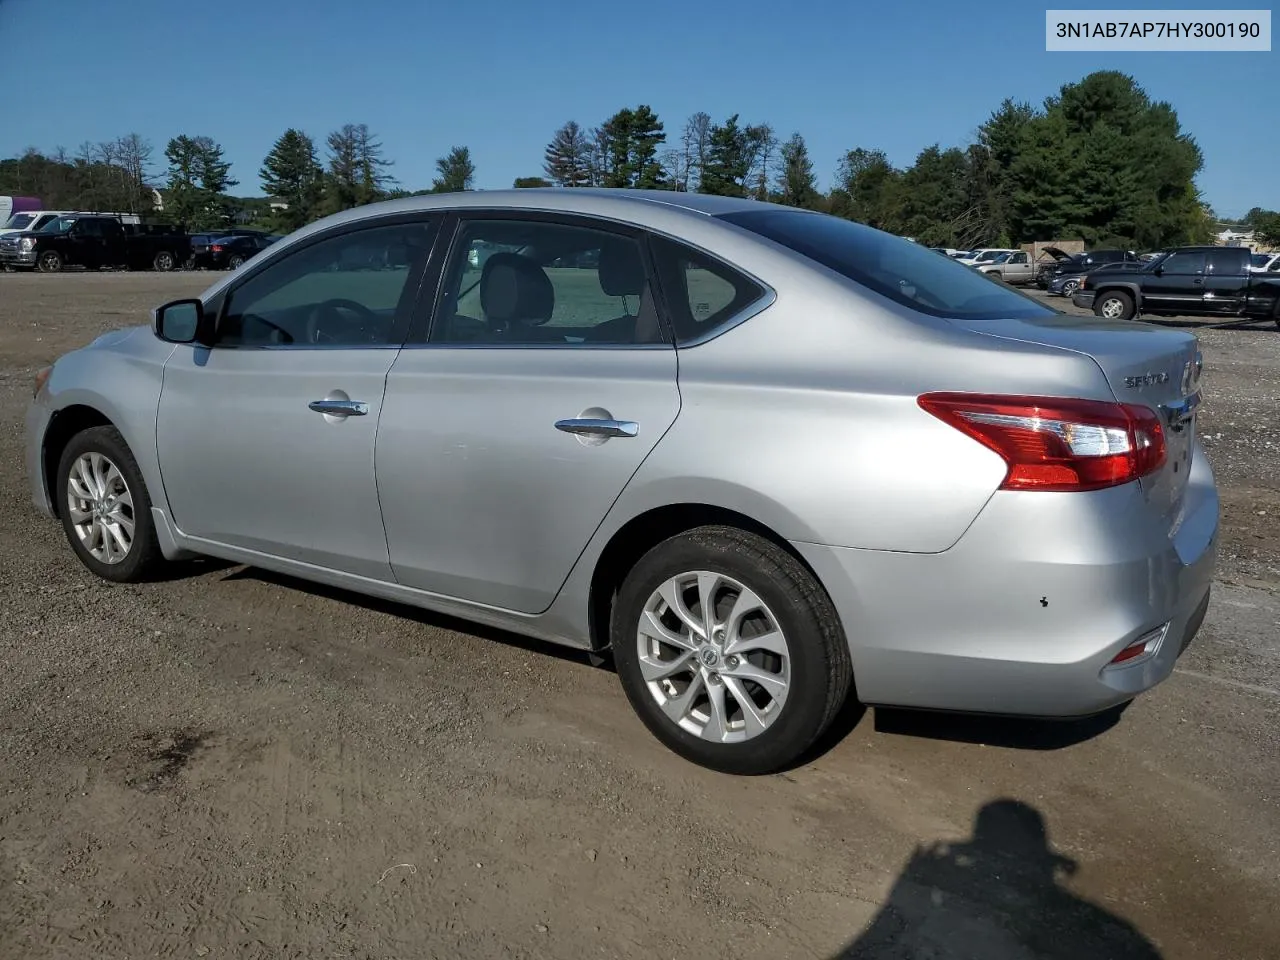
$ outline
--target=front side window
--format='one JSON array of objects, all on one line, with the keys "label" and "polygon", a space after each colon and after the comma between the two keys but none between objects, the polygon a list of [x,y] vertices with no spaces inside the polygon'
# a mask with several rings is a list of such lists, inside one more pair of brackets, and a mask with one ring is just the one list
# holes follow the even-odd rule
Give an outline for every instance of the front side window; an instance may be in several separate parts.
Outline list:
[{"label": "front side window", "polygon": [[963,320],[1026,319],[1054,317],[1057,312],[1005,285],[992,283],[988,277],[962,264],[933,256],[927,249],[865,225],[834,216],[795,210],[769,210],[722,214],[721,218],[784,246],[874,292],[904,306],[935,317]]},{"label": "front side window", "polygon": [[416,290],[415,280],[429,255],[434,226],[425,221],[355,229],[305,246],[266,266],[231,291],[220,318],[217,336],[218,346],[309,346],[350,347],[389,343],[397,323],[407,323]]},{"label": "front side window", "polygon": [[492,345],[624,345],[662,342],[664,338],[650,290],[641,245],[631,237],[575,223],[544,220],[480,219],[461,222],[443,276],[443,290],[430,338],[433,343]]},{"label": "front side window", "polygon": [[1280,273],[1280,255],[1278,255],[1271,260],[1268,272]]},{"label": "front side window", "polygon": [[1206,260],[1204,252],[1180,252],[1171,255],[1162,262],[1161,269],[1164,274],[1173,275],[1192,275],[1204,273]]}]

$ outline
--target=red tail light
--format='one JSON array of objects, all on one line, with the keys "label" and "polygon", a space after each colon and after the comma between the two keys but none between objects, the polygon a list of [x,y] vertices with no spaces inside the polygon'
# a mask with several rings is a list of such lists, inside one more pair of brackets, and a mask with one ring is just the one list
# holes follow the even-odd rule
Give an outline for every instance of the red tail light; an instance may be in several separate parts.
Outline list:
[{"label": "red tail light", "polygon": [[1158,415],[1148,407],[1088,400],[1021,396],[994,396],[960,393],[932,393],[917,398],[923,409],[993,450],[1005,460],[1009,468],[1001,488],[1011,490],[1074,491],[1099,489],[1131,482],[1160,469],[1166,458],[1165,436]]},{"label": "red tail light", "polygon": [[222,245],[217,244],[209,246],[209,250],[212,252],[221,252],[223,249]]}]

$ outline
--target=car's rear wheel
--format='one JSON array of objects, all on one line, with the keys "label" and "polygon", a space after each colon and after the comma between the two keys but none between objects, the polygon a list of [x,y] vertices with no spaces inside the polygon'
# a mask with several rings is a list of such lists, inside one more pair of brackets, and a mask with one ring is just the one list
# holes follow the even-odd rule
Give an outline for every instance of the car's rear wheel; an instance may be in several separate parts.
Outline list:
[{"label": "car's rear wheel", "polygon": [[55,251],[47,251],[40,255],[38,262],[38,269],[43,272],[49,273],[61,271],[63,264],[63,260],[60,254]]},{"label": "car's rear wheel", "polygon": [[151,501],[138,465],[122,436],[114,427],[102,426],[85,430],[70,439],[59,460],[56,494],[64,531],[75,553],[90,571],[107,580],[119,582],[137,582],[147,579],[163,562],[151,513]]},{"label": "car's rear wheel", "polygon": [[236,270],[245,262],[244,257],[237,255],[232,255],[227,263],[230,270]]},{"label": "car's rear wheel", "polygon": [[1069,280],[1064,282],[1062,289],[1063,296],[1069,298],[1073,297],[1078,290],[1079,282],[1076,280]]},{"label": "car's rear wheel", "polygon": [[156,253],[153,262],[153,266],[156,271],[166,272],[174,269],[176,262],[175,258],[171,252],[167,251],[160,251]]},{"label": "car's rear wheel", "polygon": [[707,526],[677,535],[650,549],[627,575],[614,605],[611,626],[613,656],[627,698],[651,732],[674,752],[702,766],[739,775],[773,772],[798,760],[827,728],[850,693],[852,670],[848,646],[831,601],[816,580],[796,558],[767,539],[731,527]]},{"label": "car's rear wheel", "polygon": [[1127,320],[1132,318],[1135,313],[1133,298],[1123,291],[1104,291],[1095,298],[1094,309],[1095,315],[1108,319],[1117,320]]}]

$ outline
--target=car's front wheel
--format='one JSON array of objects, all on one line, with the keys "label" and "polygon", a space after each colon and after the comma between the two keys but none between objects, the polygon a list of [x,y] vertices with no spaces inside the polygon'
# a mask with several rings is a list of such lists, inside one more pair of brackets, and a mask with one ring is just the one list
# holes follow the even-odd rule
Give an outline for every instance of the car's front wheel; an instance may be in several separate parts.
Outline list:
[{"label": "car's front wheel", "polygon": [[147,579],[163,561],[151,513],[151,501],[138,465],[122,436],[113,426],[98,426],[83,431],[72,438],[60,456],[56,491],[63,528],[74,552],[92,572],[105,579],[118,582],[138,582]]},{"label": "car's front wheel", "polygon": [[700,765],[730,773],[757,774],[775,771],[798,760],[827,728],[849,695],[852,673],[849,649],[832,603],[820,585],[797,559],[771,541],[735,528],[710,525],[675,536],[650,549],[628,574],[615,601],[611,624],[612,654],[628,699],[650,731],[673,751]]},{"label": "car's front wheel", "polygon": [[1127,320],[1132,318],[1135,314],[1134,300],[1126,293],[1121,291],[1106,291],[1096,297],[1094,304],[1094,311],[1095,315],[1112,320]]}]

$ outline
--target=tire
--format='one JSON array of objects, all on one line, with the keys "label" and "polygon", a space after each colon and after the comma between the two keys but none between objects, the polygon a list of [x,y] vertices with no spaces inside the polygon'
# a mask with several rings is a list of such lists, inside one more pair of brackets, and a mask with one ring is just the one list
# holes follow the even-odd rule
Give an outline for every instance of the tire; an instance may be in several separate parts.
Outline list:
[{"label": "tire", "polygon": [[233,271],[239,268],[245,261],[243,257],[239,255],[233,255],[228,262],[228,269]]},{"label": "tire", "polygon": [[156,271],[163,272],[167,272],[173,270],[176,265],[176,259],[172,253],[166,250],[161,250],[156,253],[153,260],[153,267]]},{"label": "tire", "polygon": [[[706,526],[672,537],[649,550],[627,574],[614,604],[610,627],[613,656],[626,697],[651,733],[671,750],[693,763],[726,773],[752,775],[774,772],[799,760],[828,727],[851,692],[852,668],[848,646],[833,605],[825,592],[798,560],[768,540],[732,527]],[[718,616],[726,620],[731,602],[741,586],[761,600],[736,621],[748,627],[735,656],[732,628],[726,640],[704,644],[661,598],[673,581],[690,578],[685,611],[695,620],[701,605],[696,603],[699,572],[715,574]],[[761,678],[784,672],[780,650],[786,650],[785,677],[778,700],[738,672],[752,671]],[[682,647],[659,643],[640,631],[650,612],[661,619],[668,637],[678,633]],[[781,649],[749,646],[771,619],[774,635],[782,634]],[[717,727],[710,692],[724,698],[720,714],[729,721]],[[755,730],[737,697],[744,694],[754,705]],[[670,719],[659,701],[660,695],[679,720]],[[720,731],[728,732],[727,743],[714,735]],[[672,671],[672,660],[685,664]],[[667,677],[657,677],[666,663]]]},{"label": "tire", "polygon": [[1109,290],[1098,295],[1095,299],[1093,309],[1094,315],[1108,319],[1127,320],[1132,319],[1135,314],[1134,300],[1127,292],[1115,290]]},{"label": "tire", "polygon": [[1063,283],[1062,295],[1068,299],[1072,298],[1079,288],[1079,280],[1070,280]]},{"label": "tire", "polygon": [[37,267],[40,272],[51,273],[61,272],[63,265],[63,258],[55,251],[46,251],[39,256],[38,260]]},{"label": "tire", "polygon": [[[164,562],[156,535],[148,491],[135,459],[119,432],[112,426],[99,426],[82,431],[71,438],[59,460],[55,496],[64,531],[73,550],[85,566],[99,577],[113,582],[134,583],[148,580]],[[109,515],[118,531],[128,532],[119,519],[130,519],[133,524],[133,533],[123,554],[113,559],[109,546],[119,550],[120,542],[97,517],[87,498],[77,497],[77,504],[90,508],[74,515],[69,496],[96,490],[88,485],[107,478],[108,494],[120,494],[120,480],[131,505],[119,503]],[[76,487],[72,487],[73,470],[76,477]],[[80,469],[86,460],[87,474]]]}]

